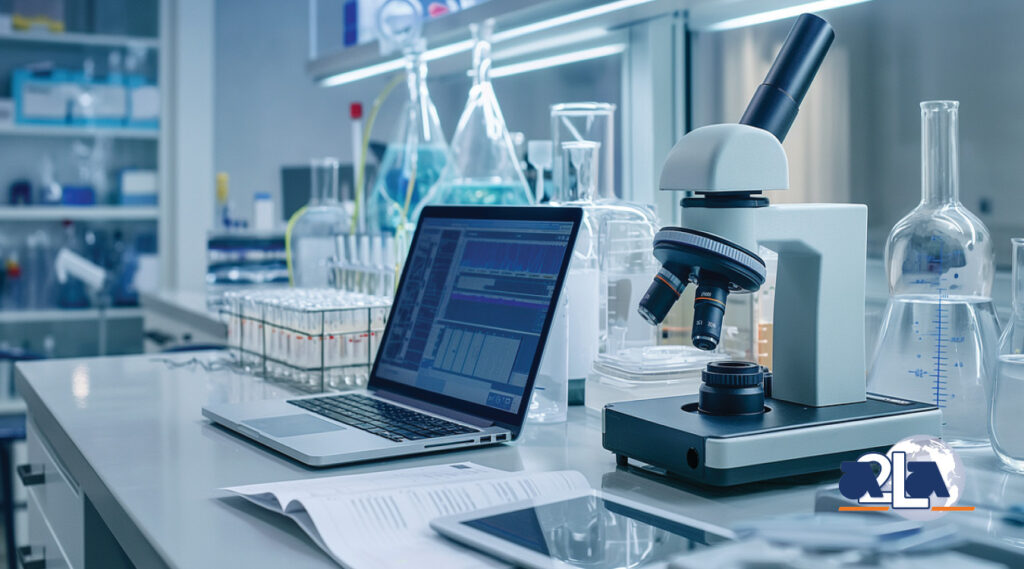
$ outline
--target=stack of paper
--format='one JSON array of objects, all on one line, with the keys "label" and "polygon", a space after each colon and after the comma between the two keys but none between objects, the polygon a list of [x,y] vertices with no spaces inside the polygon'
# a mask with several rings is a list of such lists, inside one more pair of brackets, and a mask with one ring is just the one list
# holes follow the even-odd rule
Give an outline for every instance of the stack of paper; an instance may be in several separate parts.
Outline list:
[{"label": "stack of paper", "polygon": [[445,540],[430,529],[429,522],[435,518],[545,496],[552,496],[591,488],[579,472],[569,471],[534,473],[501,471],[470,463],[458,463],[394,471],[224,488],[263,507],[291,518],[340,565],[353,569],[378,569],[418,567],[461,569],[505,566],[491,558]]}]

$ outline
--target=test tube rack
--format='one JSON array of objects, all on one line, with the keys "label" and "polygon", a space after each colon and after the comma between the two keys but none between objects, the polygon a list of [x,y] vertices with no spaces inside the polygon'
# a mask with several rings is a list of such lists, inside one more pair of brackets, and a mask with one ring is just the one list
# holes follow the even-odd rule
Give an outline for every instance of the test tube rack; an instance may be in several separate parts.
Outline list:
[{"label": "test tube rack", "polygon": [[229,292],[225,296],[221,314],[228,327],[228,345],[238,356],[238,360],[244,371],[312,393],[349,390],[365,386],[377,351],[390,309],[391,299],[330,289],[254,289]]}]

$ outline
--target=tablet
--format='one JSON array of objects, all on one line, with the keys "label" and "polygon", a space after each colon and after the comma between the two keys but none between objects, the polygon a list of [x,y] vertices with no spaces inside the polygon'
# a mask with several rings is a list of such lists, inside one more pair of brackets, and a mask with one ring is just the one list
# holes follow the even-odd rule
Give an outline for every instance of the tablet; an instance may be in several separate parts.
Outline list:
[{"label": "tablet", "polygon": [[595,491],[588,491],[554,498],[538,499],[436,519],[430,524],[436,531],[453,540],[519,566],[537,569],[559,569],[570,568],[607,569],[627,567],[660,567],[675,556],[734,539],[731,531],[685,517],[654,509],[641,504]]}]

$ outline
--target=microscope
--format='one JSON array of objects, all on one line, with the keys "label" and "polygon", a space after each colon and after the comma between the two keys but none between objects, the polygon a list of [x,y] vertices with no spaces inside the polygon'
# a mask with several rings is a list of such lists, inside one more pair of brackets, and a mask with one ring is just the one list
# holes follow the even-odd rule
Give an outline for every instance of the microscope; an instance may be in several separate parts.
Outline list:
[{"label": "microscope", "polygon": [[789,189],[788,160],[781,144],[799,110],[800,105],[835,36],[830,24],[815,15],[803,14],[796,22],[763,83],[758,88],[738,124],[718,124],[697,128],[681,138],[668,155],[659,178],[661,190],[690,192],[682,201],[682,227],[664,227],[654,237],[654,256],[663,264],[637,309],[650,324],[659,325],[688,284],[696,287],[691,339],[695,347],[708,351],[717,348],[729,294],[754,293],[767,281],[766,262],[757,254],[761,246],[778,254],[774,305],[773,370],[750,362],[724,361],[707,365],[698,395],[607,404],[603,412],[603,447],[615,453],[619,466],[627,466],[630,459],[703,484],[727,486],[786,476],[838,469],[843,460],[856,460],[867,452],[885,452],[894,443],[913,434],[939,435],[941,416],[936,406],[866,393],[864,331],[867,207],[860,204],[815,204],[771,205],[761,191]]}]

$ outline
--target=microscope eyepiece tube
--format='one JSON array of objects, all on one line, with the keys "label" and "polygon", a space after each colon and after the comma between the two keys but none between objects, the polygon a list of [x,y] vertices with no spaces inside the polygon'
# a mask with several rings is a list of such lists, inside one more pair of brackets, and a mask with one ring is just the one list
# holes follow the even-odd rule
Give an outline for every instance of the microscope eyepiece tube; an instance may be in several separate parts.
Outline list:
[{"label": "microscope eyepiece tube", "polygon": [[764,81],[758,88],[739,122],[771,132],[779,141],[783,141],[798,113],[799,107],[828,51],[835,37],[834,29],[823,19],[811,14],[803,14],[796,21]]}]

